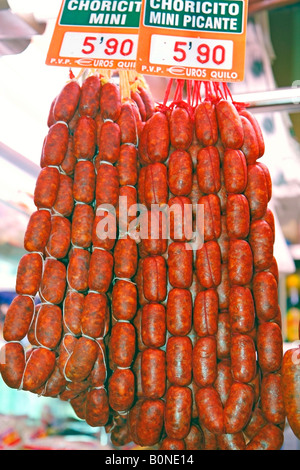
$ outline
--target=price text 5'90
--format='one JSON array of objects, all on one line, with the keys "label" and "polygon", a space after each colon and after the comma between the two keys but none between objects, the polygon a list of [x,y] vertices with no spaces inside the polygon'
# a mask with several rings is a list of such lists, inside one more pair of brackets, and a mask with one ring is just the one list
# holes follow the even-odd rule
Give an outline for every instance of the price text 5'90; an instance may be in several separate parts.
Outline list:
[{"label": "price text 5'90", "polygon": [[115,34],[97,33],[88,35],[85,33],[69,32],[64,35],[64,37],[60,53],[61,57],[77,57],[100,58],[110,58],[118,60],[124,59],[131,60],[136,60],[137,42],[138,35]]},{"label": "price text 5'90", "polygon": [[232,69],[233,43],[229,40],[221,40],[194,38],[183,38],[179,41],[177,37],[170,36],[152,35],[151,41],[150,62],[154,64],[175,65],[181,65],[191,67],[198,67]]}]

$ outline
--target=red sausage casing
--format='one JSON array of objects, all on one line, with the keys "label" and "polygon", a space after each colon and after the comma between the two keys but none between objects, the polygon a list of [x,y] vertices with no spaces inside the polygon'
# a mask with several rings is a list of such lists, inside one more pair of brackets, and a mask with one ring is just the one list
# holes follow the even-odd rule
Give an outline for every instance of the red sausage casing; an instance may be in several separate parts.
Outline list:
[{"label": "red sausage casing", "polygon": [[43,253],[49,237],[51,228],[51,216],[49,210],[40,210],[33,212],[28,223],[25,234],[24,239],[24,247],[26,251],[31,252],[35,251]]},{"label": "red sausage casing", "polygon": [[196,343],[193,350],[193,376],[194,380],[199,387],[204,387],[212,385],[216,378],[217,374],[217,352],[216,339],[212,335],[207,337],[199,338]]},{"label": "red sausage casing", "polygon": [[168,390],[165,399],[166,403],[165,408],[165,429],[168,436],[177,439],[184,439],[189,433],[191,424],[192,404],[192,391],[187,387],[182,387],[171,385]]},{"label": "red sausage casing", "polygon": [[155,399],[163,397],[165,393],[166,387],[166,356],[165,352],[161,349],[155,348],[146,348],[141,354],[141,386],[143,395],[148,398]]},{"label": "red sausage casing", "polygon": [[218,296],[216,290],[210,287],[209,289],[199,292],[196,296],[194,304],[194,327],[195,331],[199,337],[214,335],[217,333],[218,325],[218,307],[219,309]]},{"label": "red sausage casing", "polygon": [[177,196],[188,196],[191,192],[192,188],[193,172],[193,166],[192,159],[190,155],[187,151],[183,150],[175,150],[170,154],[168,162],[168,182],[171,193]]},{"label": "red sausage casing", "polygon": [[167,344],[166,350],[167,372],[167,377],[170,384],[181,386],[185,386],[189,385],[192,379],[192,351],[193,349],[191,339],[187,336],[183,337],[177,336],[173,336],[168,339]]},{"label": "red sausage casing", "polygon": [[3,327],[3,336],[4,340],[8,342],[13,341],[21,341],[26,335],[30,326],[34,311],[34,303],[32,299],[27,296],[19,295],[14,298],[9,307],[5,316],[5,319]]},{"label": "red sausage casing", "polygon": [[145,346],[150,347],[159,348],[165,345],[166,337],[166,313],[164,305],[157,303],[150,303],[143,306],[142,310],[141,327],[141,332],[142,340]]},{"label": "red sausage casing", "polygon": [[201,192],[205,194],[216,193],[220,190],[221,186],[220,163],[220,157],[217,148],[212,146],[209,146],[199,150],[197,158],[197,174],[198,184]]},{"label": "red sausage casing", "polygon": [[209,241],[204,243],[202,247],[197,251],[196,256],[196,270],[197,276],[201,285],[205,288],[217,287],[221,281],[221,253],[219,245],[216,241]]},{"label": "red sausage casing", "polygon": [[188,289],[173,288],[169,291],[168,295],[166,311],[166,316],[167,328],[170,334],[177,336],[186,336],[190,332],[192,324],[192,312],[193,308],[192,295]]},{"label": "red sausage casing", "polygon": [[218,128],[216,114],[215,109],[215,105],[209,101],[203,101],[198,104],[195,111],[195,130],[197,138],[202,145],[208,146],[215,145],[218,139]]},{"label": "red sausage casing", "polygon": [[225,188],[228,193],[237,193],[235,194],[243,193],[246,187],[247,183],[247,163],[244,155],[242,151],[229,148],[225,149],[223,164],[224,182]]},{"label": "red sausage casing", "polygon": [[300,406],[299,383],[300,372],[299,367],[299,362],[300,352],[299,348],[293,348],[286,351],[283,357],[282,366],[282,392],[287,419],[291,428],[299,440],[300,437]]},{"label": "red sausage casing", "polygon": [[192,285],[193,262],[193,253],[189,246],[184,243],[180,242],[173,242],[169,245],[168,254],[168,270],[169,280],[170,284],[174,287],[181,288],[188,288]]},{"label": "red sausage casing", "polygon": [[176,149],[187,150],[192,143],[193,133],[193,123],[188,111],[185,108],[177,107],[172,110],[169,118],[170,132],[170,142],[172,146]]},{"label": "red sausage casing", "polygon": [[244,132],[242,124],[241,119],[234,104],[229,101],[225,100],[220,100],[216,105],[216,111],[219,130],[222,142],[226,148],[238,149],[242,146],[244,139]]},{"label": "red sausage casing", "polygon": [[19,262],[17,271],[16,282],[16,293],[20,295],[26,295],[35,296],[39,289],[42,278],[43,260],[40,254],[36,253],[30,253],[23,255]]}]

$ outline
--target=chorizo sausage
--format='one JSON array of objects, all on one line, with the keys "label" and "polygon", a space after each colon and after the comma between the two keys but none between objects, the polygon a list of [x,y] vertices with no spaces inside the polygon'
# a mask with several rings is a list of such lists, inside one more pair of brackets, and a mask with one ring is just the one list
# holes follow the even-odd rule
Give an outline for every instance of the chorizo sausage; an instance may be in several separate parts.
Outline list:
[{"label": "chorizo sausage", "polygon": [[105,294],[89,292],[85,297],[84,301],[82,314],[81,319],[81,329],[83,334],[89,337],[94,338],[102,338],[105,334],[106,320],[108,305],[107,298]]},{"label": "chorizo sausage", "polygon": [[116,207],[118,203],[119,195],[119,183],[118,172],[117,168],[107,163],[102,163],[97,170],[96,191],[95,195],[97,208],[101,205],[105,205],[107,204]]},{"label": "chorizo sausage", "polygon": [[244,137],[244,132],[240,116],[234,104],[227,100],[221,99],[216,105],[216,111],[218,126],[220,134],[221,139],[224,146],[230,148],[235,149],[239,149],[243,145]]},{"label": "chorizo sausage", "polygon": [[216,290],[210,287],[209,289],[199,292],[196,296],[194,304],[194,327],[195,331],[199,337],[211,336],[216,334],[218,329],[218,311],[219,307],[218,296]]},{"label": "chorizo sausage", "polygon": [[193,305],[191,292],[187,289],[174,288],[169,291],[168,296],[166,310],[166,322],[169,333],[175,336],[186,336],[190,332],[192,325],[192,315]]},{"label": "chorizo sausage", "polygon": [[25,352],[23,347],[21,343],[17,342],[11,342],[3,345],[0,352],[0,365],[2,378],[7,386],[13,389],[19,389],[21,385],[25,367]]},{"label": "chorizo sausage", "polygon": [[80,161],[76,164],[75,169],[74,175],[73,194],[75,200],[87,204],[91,204],[94,200],[96,180],[96,177],[93,163],[88,160],[86,161]]},{"label": "chorizo sausage", "polygon": [[266,221],[262,220],[255,220],[250,224],[249,241],[253,253],[253,257],[254,267],[256,271],[262,271],[267,269],[271,266],[273,259],[273,249],[274,237],[272,229]]},{"label": "chorizo sausage", "polygon": [[66,378],[74,382],[81,382],[85,380],[90,374],[93,368],[95,362],[97,358],[98,351],[98,347],[96,342],[89,338],[82,336],[76,341],[74,349],[66,363],[65,372]]},{"label": "chorizo sausage", "polygon": [[164,396],[166,388],[166,353],[162,349],[154,348],[148,348],[141,352],[141,387],[143,395],[148,398],[155,399],[161,398]]},{"label": "chorizo sausage", "polygon": [[159,208],[154,207],[151,211],[149,210],[143,212],[140,217],[140,229],[139,233],[141,238],[141,244],[145,254],[150,255],[162,255],[166,252],[168,244],[167,237],[167,218],[165,212],[160,210]]},{"label": "chorizo sausage", "polygon": [[259,149],[259,154],[258,158],[262,157],[264,153],[265,149],[265,145],[263,136],[261,128],[257,120],[254,116],[249,110],[245,109],[244,109],[240,111],[240,115],[245,117],[251,124],[255,132]]},{"label": "chorizo sausage", "polygon": [[230,361],[225,359],[218,362],[217,367],[217,375],[216,379],[214,383],[214,387],[218,393],[220,397],[223,406],[225,406],[226,402],[228,398],[233,380]]},{"label": "chorizo sausage", "polygon": [[86,116],[80,116],[77,122],[74,133],[73,138],[73,148],[74,156],[78,159],[92,160],[96,152],[96,125],[94,119],[90,117]]},{"label": "chorizo sausage", "polygon": [[118,172],[119,179],[119,183],[121,186],[130,185],[134,186],[137,184],[138,176],[137,150],[136,146],[123,144],[120,148],[120,152],[118,160],[116,165]]},{"label": "chorizo sausage", "polygon": [[147,151],[148,159],[152,162],[158,162],[162,163],[166,161],[168,157],[170,142],[170,132],[168,119],[165,113],[159,111],[154,113],[151,117],[148,122],[147,131],[148,131],[147,138]]},{"label": "chorizo sausage", "polygon": [[115,244],[114,253],[114,272],[116,277],[129,279],[135,276],[137,268],[138,257],[138,253],[136,241],[129,236],[125,238],[119,238]]},{"label": "chorizo sausage", "polygon": [[121,98],[120,89],[115,83],[111,82],[107,82],[102,85],[100,95],[100,112],[104,120],[109,119],[116,122],[119,117],[121,112]]},{"label": "chorizo sausage", "polygon": [[117,320],[126,320],[130,321],[135,317],[137,310],[137,288],[135,284],[131,282],[124,280],[117,280],[113,286],[112,295],[112,313],[113,317]]},{"label": "chorizo sausage", "polygon": [[255,345],[253,339],[249,335],[245,334],[241,334],[237,333],[232,335],[231,342],[231,352],[230,350],[231,364],[232,372],[234,380],[244,383],[249,383],[254,379],[256,372],[256,352]]},{"label": "chorizo sausage", "polygon": [[91,205],[84,204],[77,204],[74,209],[72,220],[71,239],[73,245],[79,247],[84,248],[88,248],[91,246],[92,238],[92,234],[94,218],[94,211]]},{"label": "chorizo sausage", "polygon": [[253,280],[253,296],[255,304],[257,318],[261,321],[271,321],[276,317],[278,308],[278,288],[276,280],[274,276],[269,272],[259,272],[254,275]]},{"label": "chorizo sausage", "polygon": [[112,281],[113,273],[113,269],[114,259],[113,255],[109,252],[99,249],[95,249],[91,255],[88,280],[89,289],[95,291],[105,293],[109,290]]},{"label": "chorizo sausage", "polygon": [[51,209],[55,203],[58,193],[59,188],[60,176],[58,169],[55,167],[46,167],[42,168],[37,179],[35,188],[34,193],[34,203],[37,208],[46,208]]},{"label": "chorizo sausage", "polygon": [[192,379],[192,352],[193,348],[191,340],[188,336],[183,337],[177,336],[171,336],[167,342],[166,353],[167,373],[167,377],[170,384],[175,385],[182,386],[186,386],[190,384]]},{"label": "chorizo sausage", "polygon": [[201,388],[197,391],[195,396],[198,413],[199,421],[201,428],[206,428],[210,433],[217,434],[223,434],[225,430],[224,423],[224,415],[223,406],[218,392],[211,386]]},{"label": "chorizo sausage", "polygon": [[59,179],[59,186],[58,190],[57,197],[53,206],[54,212],[64,217],[71,217],[74,208],[73,185],[73,178],[60,172]]},{"label": "chorizo sausage", "polygon": [[168,260],[167,258],[168,269],[169,281],[172,287],[183,288],[188,288],[192,285],[193,262],[193,252],[189,248],[187,244],[179,242],[173,242],[169,245],[168,252]]},{"label": "chorizo sausage", "polygon": [[227,148],[224,153],[223,169],[224,179],[224,185],[227,192],[237,194],[243,193],[246,187],[247,183],[247,163],[244,155],[241,150],[236,150],[229,148]]},{"label": "chorizo sausage", "polygon": [[270,322],[259,324],[257,331],[257,345],[258,361],[263,374],[275,372],[279,370],[281,366],[283,354],[283,342],[281,329],[276,323]]},{"label": "chorizo sausage", "polygon": [[193,210],[191,201],[188,197],[180,196],[176,196],[169,199],[168,204],[169,228],[169,232],[170,238],[174,241],[190,241],[193,237]]},{"label": "chorizo sausage", "polygon": [[299,358],[300,350],[297,348],[293,348],[286,351],[283,357],[282,366],[282,392],[285,409],[288,422],[291,428],[299,440],[300,436],[300,406],[299,383],[300,370],[299,365]]},{"label": "chorizo sausage", "polygon": [[205,288],[217,287],[221,281],[221,253],[220,248],[217,242],[215,240],[211,241],[205,242],[201,248],[197,250],[196,255],[196,270],[197,276],[201,285]]},{"label": "chorizo sausage", "polygon": [[197,105],[195,112],[195,130],[198,141],[205,146],[215,145],[218,139],[218,127],[216,113],[214,104],[207,100],[204,100]]},{"label": "chorizo sausage", "polygon": [[53,215],[51,219],[51,229],[48,241],[46,247],[46,253],[52,257],[58,259],[62,259],[66,257],[68,253],[70,247],[71,241],[71,224],[70,220],[64,217],[58,216]]},{"label": "chorizo sausage", "polygon": [[121,133],[119,125],[117,123],[110,121],[105,121],[101,127],[100,135],[98,142],[98,154],[96,158],[98,162],[101,161],[109,162],[113,164],[117,162],[119,158],[120,154],[121,138]]},{"label": "chorizo sausage", "polygon": [[73,248],[70,253],[68,266],[67,271],[67,279],[69,288],[79,292],[85,292],[88,288],[88,281],[90,261],[91,256],[90,252],[84,249],[78,248]]},{"label": "chorizo sausage", "polygon": [[61,165],[67,152],[69,140],[69,130],[67,125],[61,122],[57,122],[51,126],[45,139],[42,151],[41,164],[42,167],[51,166],[49,165],[57,166]]},{"label": "chorizo sausage", "polygon": [[264,171],[257,163],[252,165],[248,165],[247,170],[247,185],[245,189],[244,193],[247,198],[249,203],[251,219],[253,220],[262,218],[266,211],[269,199],[266,178]]},{"label": "chorizo sausage", "polygon": [[42,347],[34,349],[30,352],[26,362],[23,379],[22,389],[25,391],[33,391],[37,389],[43,385],[48,379],[51,375],[55,367],[56,363],[56,359],[55,352]]},{"label": "chorizo sausage", "polygon": [[34,311],[34,302],[30,297],[21,295],[17,295],[13,300],[10,305],[5,316],[3,328],[3,337],[5,341],[21,341],[26,335],[30,326],[32,319]]},{"label": "chorizo sausage", "polygon": [[282,447],[283,441],[283,431],[278,427],[271,423],[267,423],[264,427],[262,427],[259,431],[251,440],[246,446],[246,450],[250,450],[254,451],[265,450],[274,451],[278,450]]},{"label": "chorizo sausage", "polygon": [[47,258],[44,264],[44,270],[41,283],[40,289],[40,293],[43,299],[47,302],[55,304],[59,304],[63,301],[65,293],[66,285],[66,267],[62,262],[55,259]]},{"label": "chorizo sausage", "polygon": [[81,89],[81,94],[79,103],[78,108],[80,116],[87,116],[93,118],[95,118],[99,110],[100,102],[100,97],[101,83],[99,75],[93,74],[85,79],[82,84]]},{"label": "chorizo sausage", "polygon": [[166,403],[165,406],[165,429],[168,436],[169,437],[177,439],[184,439],[189,433],[191,424],[192,404],[192,394],[190,388],[172,385],[168,389],[165,398]]},{"label": "chorizo sausage", "polygon": [[175,149],[186,150],[188,149],[192,142],[193,134],[193,123],[188,111],[184,108],[178,106],[173,109],[169,117],[170,135],[170,143]]},{"label": "chorizo sausage", "polygon": [[155,205],[156,204],[160,206],[166,204],[168,200],[168,192],[167,173],[167,169],[165,165],[159,162],[155,162],[146,166],[145,174],[144,187],[144,201],[148,209],[151,209],[151,205]]},{"label": "chorizo sausage", "polygon": [[209,386],[213,384],[217,376],[217,351],[216,340],[214,336],[210,336],[204,337],[198,339],[193,349],[193,376],[194,380],[199,387],[205,387]]},{"label": "chorizo sausage", "polygon": [[78,106],[81,94],[81,88],[77,80],[70,80],[62,89],[58,95],[55,101],[53,112],[54,117],[55,121],[64,121],[69,123],[73,117]]},{"label": "chorizo sausage", "polygon": [[117,122],[119,126],[120,130],[121,142],[122,144],[131,143],[135,145],[137,144],[138,136],[137,117],[140,119],[139,113],[135,111],[136,107],[133,101],[127,100],[122,103],[120,115]]},{"label": "chorizo sausage", "polygon": [[192,189],[193,175],[193,166],[192,159],[189,153],[185,150],[175,150],[171,152],[168,161],[168,182],[171,193],[177,196],[187,196],[191,193]]},{"label": "chorizo sausage", "polygon": [[247,287],[239,286],[232,286],[230,290],[229,297],[229,312],[231,328],[233,333],[249,333],[254,328],[255,320],[255,311],[254,302],[251,290]]},{"label": "chorizo sausage", "polygon": [[164,419],[164,410],[165,406],[163,401],[160,399],[146,399],[142,401],[139,411],[136,425],[136,429],[137,443],[141,446],[152,446],[158,443],[160,439],[163,427]]},{"label": "chorizo sausage", "polygon": [[136,338],[136,334],[134,326],[128,322],[118,322],[114,324],[111,330],[111,335],[109,341],[109,345],[110,359],[113,365],[117,367],[130,367],[133,361],[135,353]]},{"label": "chorizo sausage", "polygon": [[89,426],[94,427],[105,426],[109,418],[109,405],[108,398],[106,390],[102,388],[98,389],[95,388],[88,391],[86,399],[85,419]]},{"label": "chorizo sausage", "polygon": [[31,216],[28,224],[26,230],[24,238],[24,247],[26,251],[31,252],[37,251],[43,253],[50,235],[51,227],[51,216],[49,211],[45,210],[38,210],[33,212]]},{"label": "chorizo sausage", "polygon": [[63,330],[62,321],[62,312],[59,306],[55,305],[46,304],[39,307],[36,318],[34,328],[34,336],[37,343],[40,346],[54,350],[59,344],[61,339]]},{"label": "chorizo sausage", "polygon": [[165,259],[161,256],[149,256],[144,259],[142,264],[143,286],[143,290],[145,298],[150,302],[163,302],[167,295],[167,271]]},{"label": "chorizo sausage", "polygon": [[265,417],[266,417],[267,421],[277,425],[284,423],[285,419],[285,409],[282,390],[282,379],[281,374],[277,373],[271,373],[263,376],[261,382],[261,407]]},{"label": "chorizo sausage", "polygon": [[217,148],[212,146],[208,146],[203,148],[199,150],[197,157],[197,166],[196,170],[197,174],[197,178],[200,191],[206,194],[214,193],[218,193],[221,187],[220,157]]},{"label": "chorizo sausage", "polygon": [[256,133],[252,125],[248,119],[244,115],[240,115],[243,128],[244,132],[244,140],[243,144],[241,148],[246,158],[248,164],[255,164],[260,155],[260,150],[258,141]]},{"label": "chorizo sausage", "polygon": [[157,303],[150,303],[143,306],[142,310],[141,327],[141,334],[142,340],[145,346],[150,347],[159,348],[165,345],[166,339],[166,313],[164,305]]},{"label": "chorizo sausage", "polygon": [[253,274],[253,256],[251,248],[248,241],[239,239],[231,239],[230,241],[228,257],[228,268],[229,278],[232,284],[239,285],[247,285],[251,282]]},{"label": "chorizo sausage", "polygon": [[221,233],[221,211],[220,200],[216,194],[211,194],[200,197],[198,204],[203,205],[204,215],[204,241],[216,240],[220,237]]},{"label": "chorizo sausage", "polygon": [[84,299],[85,298],[84,294],[70,290],[66,294],[63,306],[63,317],[64,327],[66,331],[71,333],[76,336],[79,336],[81,333],[81,318],[83,309]]},{"label": "chorizo sausage", "polygon": [[42,280],[43,260],[40,254],[36,253],[30,253],[23,255],[19,262],[17,271],[16,282],[16,293],[20,295],[26,295],[35,296],[39,289]]},{"label": "chorizo sausage", "polygon": [[241,431],[245,426],[249,420],[251,415],[252,408],[254,400],[254,395],[253,390],[251,386],[247,384],[235,382],[231,387],[230,391],[229,396],[225,405],[224,410],[224,419],[225,429],[227,434],[235,434]]},{"label": "chorizo sausage", "polygon": [[125,411],[129,409],[132,405],[134,401],[135,385],[135,380],[133,372],[129,369],[116,369],[113,373],[109,380],[108,388],[108,392],[109,402],[111,408],[116,411]]},{"label": "chorizo sausage", "polygon": [[242,194],[228,194],[227,198],[226,213],[227,233],[230,239],[238,238],[243,239],[247,238],[249,233],[250,227],[250,213],[249,204],[247,198]]}]

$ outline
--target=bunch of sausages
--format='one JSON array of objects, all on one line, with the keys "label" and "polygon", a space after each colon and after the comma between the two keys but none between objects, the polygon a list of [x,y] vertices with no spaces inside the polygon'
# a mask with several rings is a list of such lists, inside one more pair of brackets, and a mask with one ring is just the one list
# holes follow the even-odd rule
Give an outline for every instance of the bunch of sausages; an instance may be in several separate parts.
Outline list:
[{"label": "bunch of sausages", "polygon": [[[264,140],[258,124],[250,112],[223,96],[205,97],[192,106],[182,101],[163,107],[156,106],[148,88],[138,87],[125,99],[121,98],[120,86],[112,80],[103,80],[99,74],[91,73],[81,83],[73,77],[52,102],[41,158],[41,171],[36,183],[34,198],[36,210],[31,216],[24,239],[25,254],[20,261],[16,281],[16,296],[6,315],[3,334],[6,342],[1,351],[1,375],[8,387],[68,401],[78,417],[94,427],[105,426],[114,446],[121,447],[130,442],[163,450],[232,450],[281,449],[286,416],[295,410],[295,390],[284,393],[292,378],[282,380],[283,352],[280,309],[278,303],[278,269],[273,253],[275,235],[273,214],[268,206],[273,190],[268,168],[258,161],[264,153]],[[23,341],[26,337],[32,347],[24,349]]]}]

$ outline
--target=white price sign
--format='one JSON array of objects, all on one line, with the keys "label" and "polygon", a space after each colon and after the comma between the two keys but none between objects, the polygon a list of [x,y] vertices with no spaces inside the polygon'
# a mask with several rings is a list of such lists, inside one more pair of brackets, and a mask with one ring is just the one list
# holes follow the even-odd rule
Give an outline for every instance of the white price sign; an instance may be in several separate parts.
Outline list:
[{"label": "white price sign", "polygon": [[163,65],[166,64],[173,66],[180,65],[187,67],[208,68],[227,70],[232,69],[233,59],[233,41],[229,40],[223,40],[205,39],[189,37],[183,38],[178,38],[178,36],[165,36],[152,34],[151,38],[151,42],[149,60],[150,63]]},{"label": "white price sign", "polygon": [[64,36],[60,51],[60,57],[73,57],[100,58],[120,60],[126,59],[132,61],[136,60],[138,37],[138,35],[116,34],[95,33],[67,32]]}]

